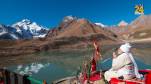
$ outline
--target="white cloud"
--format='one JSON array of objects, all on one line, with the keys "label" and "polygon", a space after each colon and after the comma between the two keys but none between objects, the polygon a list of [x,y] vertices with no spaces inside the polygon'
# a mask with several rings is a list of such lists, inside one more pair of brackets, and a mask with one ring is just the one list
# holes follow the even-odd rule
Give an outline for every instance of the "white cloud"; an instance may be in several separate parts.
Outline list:
[{"label": "white cloud", "polygon": [[49,66],[49,63],[47,64],[33,63],[29,65],[23,67],[23,65],[19,65],[17,68],[17,71],[21,74],[23,75],[26,74],[32,75],[34,72],[34,74],[38,73],[41,69],[47,66]]}]

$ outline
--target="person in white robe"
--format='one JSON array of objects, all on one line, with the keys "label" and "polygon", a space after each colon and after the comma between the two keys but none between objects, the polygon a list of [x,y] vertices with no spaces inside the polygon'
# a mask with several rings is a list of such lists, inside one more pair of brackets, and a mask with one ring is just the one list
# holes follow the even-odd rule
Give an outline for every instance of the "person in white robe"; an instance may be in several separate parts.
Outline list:
[{"label": "person in white robe", "polygon": [[107,81],[110,81],[112,77],[113,78],[118,78],[120,77],[126,80],[129,79],[136,78],[134,77],[139,78],[141,78],[141,76],[138,72],[138,68],[136,63],[133,57],[133,56],[130,51],[131,47],[129,43],[124,43],[126,44],[121,45],[119,49],[117,51],[117,55],[114,51],[113,53],[112,68],[105,72],[104,76]]}]

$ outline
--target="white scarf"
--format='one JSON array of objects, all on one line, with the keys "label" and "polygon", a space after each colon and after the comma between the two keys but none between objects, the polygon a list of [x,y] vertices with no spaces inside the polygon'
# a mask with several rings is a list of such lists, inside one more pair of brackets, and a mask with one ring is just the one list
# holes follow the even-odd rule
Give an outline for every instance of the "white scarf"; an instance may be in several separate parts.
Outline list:
[{"label": "white scarf", "polygon": [[134,59],[132,54],[130,53],[126,53],[130,58],[132,61],[134,65],[135,74],[137,78],[141,78],[142,76],[143,75],[139,74],[138,69],[138,67],[135,60]]},{"label": "white scarf", "polygon": [[134,60],[133,56],[130,52],[131,45],[128,43],[124,43],[126,44],[121,45],[120,49],[129,56],[133,63],[134,64],[135,74],[137,78],[141,78],[142,76],[143,75],[139,74],[138,69],[138,67],[135,60]]}]

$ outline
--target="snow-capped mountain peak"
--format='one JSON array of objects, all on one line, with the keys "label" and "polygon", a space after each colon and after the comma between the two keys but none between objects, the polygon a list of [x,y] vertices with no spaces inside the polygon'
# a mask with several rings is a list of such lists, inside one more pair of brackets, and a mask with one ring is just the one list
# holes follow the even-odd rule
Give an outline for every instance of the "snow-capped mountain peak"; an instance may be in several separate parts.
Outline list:
[{"label": "snow-capped mountain peak", "polygon": [[107,26],[101,23],[94,23],[97,25],[102,27],[106,27]]},{"label": "snow-capped mountain peak", "polygon": [[71,15],[69,16],[64,17],[63,22],[68,22],[73,20],[76,19],[76,18]]},{"label": "snow-capped mountain peak", "polygon": [[23,20],[12,25],[12,27],[17,27],[15,26],[20,27],[21,27],[25,29],[26,30],[31,29],[42,30],[40,29],[45,28],[39,25],[35,22],[31,22],[31,21],[27,19],[23,19]]},{"label": "snow-capped mountain peak", "polygon": [[30,24],[32,22],[28,19],[23,19],[21,22],[23,23]]},{"label": "snow-capped mountain peak", "polygon": [[129,24],[125,21],[123,20],[119,22],[118,26],[127,26]]},{"label": "snow-capped mountain peak", "polygon": [[23,20],[12,25],[13,27],[17,25],[17,26],[21,27],[19,26],[24,26],[24,29],[26,25],[30,25],[31,23],[31,21],[27,19],[23,19]]},{"label": "snow-capped mountain peak", "polygon": [[36,22],[33,22],[27,19],[23,19],[23,20],[16,23],[11,26],[15,28],[16,28],[18,33],[19,33],[28,37],[32,38],[37,37],[35,38],[43,36],[44,37],[48,31],[48,28],[42,26],[37,24]]},{"label": "snow-capped mountain peak", "polygon": [[36,22],[33,22],[30,26],[31,29],[37,29],[35,30],[40,31],[42,29],[47,29],[43,27],[38,25]]}]

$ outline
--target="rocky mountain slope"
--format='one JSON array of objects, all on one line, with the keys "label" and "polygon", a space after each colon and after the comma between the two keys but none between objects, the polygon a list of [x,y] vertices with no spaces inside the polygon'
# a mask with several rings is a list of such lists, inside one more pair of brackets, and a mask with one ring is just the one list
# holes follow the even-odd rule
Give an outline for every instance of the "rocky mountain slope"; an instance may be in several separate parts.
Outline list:
[{"label": "rocky mountain slope", "polygon": [[48,39],[51,38],[59,39],[64,38],[72,38],[70,37],[74,38],[73,37],[77,38],[81,39],[79,38],[84,38],[89,40],[96,39],[104,41],[102,40],[108,40],[113,41],[117,40],[117,35],[112,32],[109,30],[100,26],[101,25],[97,25],[85,19],[78,18],[70,16],[66,16],[68,17],[65,17],[58,27],[54,29],[50,30],[47,36]]},{"label": "rocky mountain slope", "polygon": [[129,29],[130,33],[130,39],[140,39],[151,38],[151,15],[143,15],[139,17],[130,24],[129,27],[130,31]]},{"label": "rocky mountain slope", "polygon": [[[46,34],[45,38],[34,39],[28,40],[24,39],[20,40],[8,41],[0,40],[0,55],[5,56],[14,56],[19,55],[32,53],[41,51],[45,51],[55,49],[64,49],[69,48],[67,49],[82,48],[87,47],[87,44],[92,44],[92,40],[97,40],[99,43],[103,45],[107,44],[114,44],[122,42],[123,39],[129,40],[133,40],[138,39],[138,40],[143,39],[149,39],[151,36],[151,15],[143,15],[132,21],[129,25],[126,21],[122,21],[116,26],[105,26],[102,24],[96,24],[89,21],[87,19],[68,16],[63,19],[58,26],[50,30],[49,30],[47,34],[42,32],[45,32],[45,28],[40,26],[37,26],[37,24],[29,21],[30,20],[24,20],[13,25],[12,27],[10,26],[1,25],[0,27],[0,38],[2,38],[1,36],[5,36],[4,37],[17,39],[22,38],[22,34],[24,30],[29,33],[28,36],[32,38],[37,37],[40,35],[44,35]],[[25,32],[25,35],[27,38],[26,34]]]},{"label": "rocky mountain slope", "polygon": [[[96,24],[89,21],[85,19],[78,18],[70,16],[68,16],[64,18],[58,26],[53,29],[49,30],[45,38],[36,39],[28,40],[24,40],[8,41],[7,40],[7,45],[3,46],[3,43],[6,43],[5,41],[0,41],[0,46],[2,46],[0,49],[0,55],[7,55],[5,56],[12,55],[18,55],[32,53],[41,51],[45,51],[55,49],[71,49],[84,48],[90,45],[89,44],[93,45],[92,44],[92,41],[95,40],[100,41],[98,42],[102,44],[100,45],[109,44],[118,43],[118,37],[116,34],[109,30]],[[14,25],[12,26],[18,28],[18,31],[22,29],[31,31],[34,28],[31,28],[31,26],[28,25],[32,24],[25,21],[21,21],[26,24],[27,22],[28,26],[24,26],[24,24],[17,23],[17,25]],[[33,36],[33,32],[29,32],[32,34]],[[28,28],[30,27],[30,29]],[[17,29],[16,30],[17,32]]]},{"label": "rocky mountain slope", "polygon": [[[151,38],[151,15],[142,15],[140,16],[133,21],[129,24],[124,26],[119,26],[109,27],[108,29],[112,31],[122,38],[122,39],[129,40],[137,40],[135,39],[139,40],[144,39]],[[124,24],[127,24],[125,23],[121,22]]]}]

